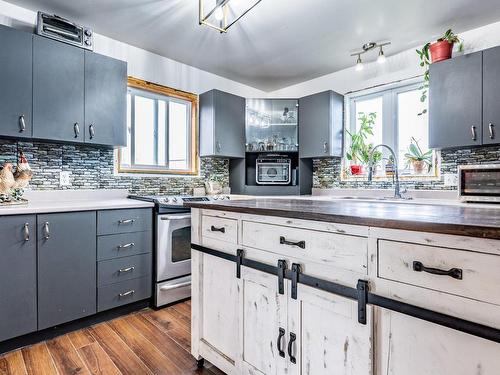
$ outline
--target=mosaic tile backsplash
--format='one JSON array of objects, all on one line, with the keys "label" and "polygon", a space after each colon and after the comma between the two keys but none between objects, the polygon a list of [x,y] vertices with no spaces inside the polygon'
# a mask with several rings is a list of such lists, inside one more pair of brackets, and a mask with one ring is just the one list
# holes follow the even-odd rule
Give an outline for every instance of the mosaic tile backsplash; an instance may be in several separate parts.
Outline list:
[{"label": "mosaic tile backsplash", "polygon": [[[203,187],[206,179],[214,179],[222,182],[225,187],[229,185],[229,160],[210,158],[202,158],[200,168],[200,176],[188,177],[147,176],[115,175],[114,170],[114,151],[108,148],[82,145],[74,145],[27,141],[0,140],[0,164],[7,162],[16,162],[18,151],[23,150],[35,174],[28,188],[35,190],[74,189],[127,189],[130,193],[145,194],[161,194],[170,195],[191,194],[194,187]],[[71,186],[59,186],[60,171],[71,171]]]},{"label": "mosaic tile backsplash", "polygon": [[[401,181],[402,188],[412,189],[433,190],[456,190],[458,186],[445,186],[443,174],[456,174],[459,165],[466,164],[475,164],[500,163],[500,146],[495,146],[463,149],[445,150],[441,150],[441,176],[439,180],[427,181]],[[371,183],[367,181],[341,181],[341,158],[332,158],[330,159],[317,159],[313,161],[313,188],[369,188],[380,189],[393,187],[392,181],[375,181]]]}]

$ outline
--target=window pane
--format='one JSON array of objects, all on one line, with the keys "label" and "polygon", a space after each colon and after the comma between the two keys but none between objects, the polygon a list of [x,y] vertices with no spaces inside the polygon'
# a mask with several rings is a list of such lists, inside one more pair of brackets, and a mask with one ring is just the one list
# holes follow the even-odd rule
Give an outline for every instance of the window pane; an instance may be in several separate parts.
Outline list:
[{"label": "window pane", "polygon": [[413,91],[402,92],[397,95],[397,113],[398,135],[398,156],[400,163],[400,168],[403,168],[406,162],[405,155],[412,141],[413,137],[424,154],[429,149],[428,142],[428,113],[418,115],[425,109],[427,109],[427,102],[422,104],[420,100],[421,94],[421,90],[411,90]]},{"label": "window pane", "polygon": [[188,143],[188,137],[190,124],[189,115],[189,104],[171,101],[169,103],[169,165],[170,169],[187,169],[189,166],[189,159],[188,154],[189,150]]},{"label": "window pane", "polygon": [[163,100],[159,100],[158,103],[158,166],[166,166],[166,144],[167,140],[166,131],[166,107],[167,103]]},{"label": "window pane", "polygon": [[382,142],[383,131],[382,133],[383,113],[383,97],[376,97],[371,99],[363,100],[356,100],[355,104],[356,128],[357,132],[361,127],[361,122],[360,118],[362,114],[368,115],[371,113],[375,113],[375,122],[373,128],[373,135],[367,137],[367,144],[372,143],[374,146],[384,142]]},{"label": "window pane", "polygon": [[130,167],[131,165],[131,95],[127,93],[127,146],[121,149],[121,165],[123,166]]},{"label": "window pane", "polygon": [[150,165],[155,165],[155,100],[135,95],[135,164]]}]

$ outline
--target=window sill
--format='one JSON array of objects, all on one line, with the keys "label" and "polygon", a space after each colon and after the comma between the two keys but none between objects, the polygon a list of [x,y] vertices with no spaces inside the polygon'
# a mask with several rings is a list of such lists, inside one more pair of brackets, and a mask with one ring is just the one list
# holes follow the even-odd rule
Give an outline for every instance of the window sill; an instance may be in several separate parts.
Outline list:
[{"label": "window sill", "polygon": [[179,178],[200,177],[199,171],[162,171],[140,170],[130,170],[122,169],[114,172],[115,176],[122,177],[144,177],[167,178],[175,178],[175,177]]},{"label": "window sill", "polygon": [[[400,181],[413,182],[426,182],[439,181],[441,176],[436,175],[400,175],[399,178]],[[365,174],[355,176],[353,175],[348,175],[342,172],[341,181],[346,182],[366,182],[368,179],[367,175]],[[393,176],[374,176],[372,181],[377,182],[393,182]]]}]

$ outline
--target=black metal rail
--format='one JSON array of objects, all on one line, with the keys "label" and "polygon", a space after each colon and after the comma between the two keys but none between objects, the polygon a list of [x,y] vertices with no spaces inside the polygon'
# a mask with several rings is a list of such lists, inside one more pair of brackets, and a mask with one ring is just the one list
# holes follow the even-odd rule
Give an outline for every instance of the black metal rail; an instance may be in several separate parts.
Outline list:
[{"label": "black metal rail", "polygon": [[498,343],[500,343],[500,330],[495,328],[416,306],[374,294],[369,292],[369,283],[365,280],[359,280],[356,288],[347,286],[301,273],[300,265],[294,263],[289,270],[285,260],[279,260],[278,265],[274,266],[253,260],[245,258],[243,250],[237,250],[237,256],[198,245],[192,244],[191,249],[236,263],[236,277],[241,278],[241,267],[243,266],[277,276],[279,293],[284,295],[284,279],[291,280],[292,287],[291,294],[291,299],[297,299],[297,285],[301,284],[337,295],[358,301],[358,322],[366,325],[366,305],[369,304],[423,320]]}]

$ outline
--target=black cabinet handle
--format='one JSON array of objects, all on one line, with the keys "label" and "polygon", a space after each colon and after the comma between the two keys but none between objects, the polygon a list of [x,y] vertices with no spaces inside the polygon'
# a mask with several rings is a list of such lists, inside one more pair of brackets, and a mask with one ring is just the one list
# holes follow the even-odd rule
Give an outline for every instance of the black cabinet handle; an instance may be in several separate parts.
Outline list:
[{"label": "black cabinet handle", "polygon": [[225,227],[218,228],[212,225],[211,227],[211,231],[214,232],[218,232],[225,233]]},{"label": "black cabinet handle", "polygon": [[300,241],[296,242],[285,240],[287,239],[283,236],[280,236],[280,244],[284,244],[287,245],[301,247],[299,248],[305,249],[305,241]]},{"label": "black cabinet handle", "polygon": [[449,276],[455,279],[462,280],[462,275],[463,273],[462,269],[456,268],[452,268],[449,270],[443,270],[435,268],[426,267],[422,263],[418,261],[414,261],[413,264],[413,270],[417,272],[424,272],[432,274],[437,275]]},{"label": "black cabinet handle", "polygon": [[284,358],[285,358],[285,353],[283,349],[282,351],[282,340],[285,334],[285,330],[284,329],[280,327],[279,330],[279,335],[277,339],[277,346],[279,353],[280,356]]},{"label": "black cabinet handle", "polygon": [[290,340],[288,344],[288,355],[290,359],[290,362],[294,364],[296,363],[296,358],[293,356],[292,351],[292,346],[296,339],[296,335],[294,333],[290,333]]}]

